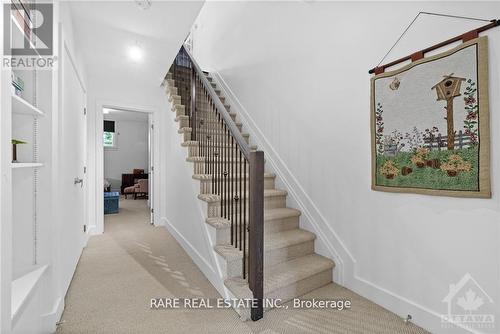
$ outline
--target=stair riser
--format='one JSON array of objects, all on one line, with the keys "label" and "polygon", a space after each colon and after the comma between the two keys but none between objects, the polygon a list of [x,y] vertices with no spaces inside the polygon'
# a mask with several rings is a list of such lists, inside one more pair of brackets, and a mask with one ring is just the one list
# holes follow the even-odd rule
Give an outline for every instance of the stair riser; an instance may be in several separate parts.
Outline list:
[{"label": "stair riser", "polygon": [[[206,122],[214,124],[219,124],[219,123],[218,119],[210,119],[214,117],[214,115],[213,114],[207,115],[204,113],[198,112],[197,116],[198,120],[201,119],[206,120]],[[237,114],[233,113],[229,113],[229,116],[234,120],[232,121],[236,121]],[[222,120],[222,115],[221,117],[221,122]]]},{"label": "stair riser", "polygon": [[[204,181],[200,181],[200,194],[208,194],[212,193],[212,180],[202,180]],[[269,178],[265,177],[264,180],[264,189],[274,189],[275,187],[275,178],[273,177],[274,178],[269,177]],[[248,191],[249,187],[249,183],[247,179],[245,183],[242,182],[242,186],[243,188],[246,183],[246,188]],[[236,180],[237,183],[239,188],[239,180]]]},{"label": "stair riser", "polygon": [[181,97],[177,95],[171,95],[168,97],[168,101],[173,103],[174,105],[177,104],[181,104]]},{"label": "stair riser", "polygon": [[[281,196],[277,196],[269,197],[264,198],[264,210],[268,209],[281,208],[286,207],[286,195]],[[212,203],[208,203],[207,215],[209,218],[214,217],[220,217],[221,207],[219,202]],[[234,205],[235,201],[233,199],[233,209],[236,209],[236,206]],[[248,206],[248,198],[247,200],[247,208]]]},{"label": "stair riser", "polygon": [[[219,143],[226,145],[232,143],[231,139],[224,137],[222,140],[218,141],[217,141],[214,139],[215,146],[216,145]],[[184,134],[183,141],[185,142],[193,140],[196,140],[191,138],[191,132],[185,132]],[[243,137],[247,144],[249,144],[249,136],[243,136]]]},{"label": "stair riser", "polygon": [[176,87],[174,87],[167,85],[166,90],[165,90],[167,94],[167,97],[169,97],[173,95],[178,95],[178,91]]},{"label": "stair riser", "polygon": [[265,234],[286,231],[299,228],[299,220],[300,220],[299,216],[291,216],[293,217],[288,217],[280,219],[276,219],[271,221],[265,221],[264,228],[264,232]]},{"label": "stair riser", "polygon": [[[307,242],[265,252],[264,259],[264,268],[271,270],[271,267],[278,264],[303,256],[311,254],[314,252],[314,240],[312,240]],[[225,278],[233,278],[242,276],[242,258],[230,261],[226,261],[226,274]],[[225,232],[229,235],[223,236],[221,235],[222,240],[229,238],[230,243],[230,228]]]},{"label": "stair riser", "polygon": [[183,118],[179,119],[178,124],[179,122],[179,129],[186,127],[189,127],[190,126],[189,122],[189,118],[185,117],[187,118]]},{"label": "stair riser", "polygon": [[[221,119],[220,123],[218,120],[211,120],[203,119],[203,122],[202,129],[206,129],[207,127],[211,130],[221,130],[221,126],[223,122]],[[242,125],[241,123],[237,123],[235,122],[237,127],[242,127]],[[233,119],[234,121],[234,118],[237,116],[231,116]],[[200,120],[198,117],[198,121]]]},{"label": "stair riser", "polygon": [[[207,134],[211,135],[214,134],[218,134],[222,135],[227,134],[227,131],[223,130],[218,123],[209,124],[205,123],[205,124],[198,128],[198,133]],[[179,129],[183,128],[184,127],[190,127],[189,120],[187,117],[186,119],[182,119],[179,123]],[[236,126],[241,133],[242,130],[242,124],[236,124]],[[208,126],[208,131],[207,129]]]},{"label": "stair riser", "polygon": [[171,109],[176,115],[176,117],[181,116],[185,116],[185,107],[183,105],[177,104],[178,105],[173,105]]},{"label": "stair riser", "polygon": [[[188,147],[188,157],[197,157],[202,156],[201,152],[204,150],[197,145],[191,145],[186,147]],[[218,142],[214,142],[213,146],[214,145],[217,151],[227,149],[227,144],[230,144],[228,143]],[[211,156],[210,155],[210,159],[215,159],[215,157]],[[210,151],[212,151],[212,149],[210,146]],[[243,160],[243,155],[242,158]]]},{"label": "stair riser", "polygon": [[[245,168],[243,161],[242,163],[224,163],[224,167],[228,168],[229,172],[234,171],[235,173],[240,171],[240,164],[242,173],[249,172],[249,165],[247,162],[246,167],[246,171]],[[206,171],[205,166],[205,162],[194,162],[194,174],[204,174]]]},{"label": "stair riser", "polygon": [[[206,128],[201,129],[199,128],[198,127],[197,132],[200,136],[205,136],[202,138],[206,140],[206,136],[208,135],[211,137],[211,141],[224,141],[229,140],[228,137],[228,132],[220,129],[221,128],[215,129],[211,129],[207,130]],[[182,119],[179,125],[179,130],[183,128],[190,127],[189,120],[190,119]],[[241,125],[237,126],[237,127],[241,134],[242,127]]]},{"label": "stair riser", "polygon": [[[205,122],[205,119],[207,123],[212,124],[219,124],[221,123],[217,120],[212,120],[209,118],[214,116],[213,115],[207,116],[206,114],[199,112],[198,112],[197,116],[198,120],[200,119],[204,119]],[[183,110],[185,110],[185,106],[180,103],[182,102],[178,101],[174,101],[176,102],[172,104],[175,105],[171,108],[175,111],[175,107],[182,106]],[[230,113],[230,117],[235,121],[237,116],[235,113]],[[184,114],[186,113],[182,114],[181,115],[186,116],[188,115]],[[180,115],[176,115],[179,116],[181,116]]]},{"label": "stair riser", "polygon": [[[281,232],[299,228],[299,216],[294,216],[281,219],[277,219],[270,221],[264,221],[264,235],[271,233]],[[230,243],[230,226],[223,228],[218,228],[212,227],[216,234],[216,245],[226,245]],[[239,225],[237,228],[239,229]]]},{"label": "stair riser", "polygon": [[[186,115],[181,115],[181,116],[177,121],[179,124],[179,129],[186,127],[190,127],[189,121],[189,117],[181,117]],[[208,133],[211,134],[215,132],[221,133],[227,133],[219,129],[220,128],[219,123],[215,123],[209,124],[210,131],[209,129]],[[242,131],[242,124],[236,124],[237,127],[240,132]],[[207,131],[203,130],[199,130],[200,133],[206,133]],[[180,115],[175,115],[178,116]],[[214,129],[215,126],[215,131]]]},{"label": "stair riser", "polygon": [[[272,299],[280,298],[283,303],[292,300],[292,299],[303,295],[328,284],[332,281],[332,271],[333,270],[329,269],[322,272],[318,273],[298,282],[291,284],[265,295],[265,298]],[[239,314],[241,319],[245,321],[250,319],[250,308],[238,308],[234,310]],[[265,311],[269,311],[269,308],[266,308]]]},{"label": "stair riser", "polygon": [[[236,141],[233,139],[232,141],[230,137],[224,136],[219,136],[211,135],[211,139],[210,141],[214,144],[211,144],[217,146],[221,145],[223,147],[231,147],[231,145],[236,145]],[[199,139],[206,139],[206,135],[204,134],[197,133],[197,139],[192,139],[195,141],[199,141]],[[241,134],[242,136],[246,141],[248,143],[249,139],[249,135],[247,134]],[[205,138],[201,137],[205,135]]]},{"label": "stair riser", "polygon": [[[289,217],[281,219],[270,221],[264,221],[264,235],[271,233],[281,232],[299,228],[299,216],[292,216],[294,217]],[[218,228],[217,231],[218,232],[216,242],[217,245],[224,245],[230,243],[230,228],[229,226],[225,228]]]}]

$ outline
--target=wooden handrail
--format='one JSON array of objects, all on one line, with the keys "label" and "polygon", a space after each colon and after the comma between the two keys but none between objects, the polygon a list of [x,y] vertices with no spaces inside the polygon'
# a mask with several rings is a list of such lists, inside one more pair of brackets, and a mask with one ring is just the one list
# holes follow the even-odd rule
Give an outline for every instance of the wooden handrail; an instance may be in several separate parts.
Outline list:
[{"label": "wooden handrail", "polygon": [[215,104],[217,110],[222,117],[224,122],[228,127],[232,135],[236,141],[246,159],[250,161],[250,153],[251,151],[249,146],[241,134],[238,128],[223,104],[213,88],[206,77],[205,73],[201,69],[190,52],[183,45],[182,48],[190,58],[192,64],[194,69],[198,75],[205,88],[209,94],[212,100]]},{"label": "wooden handrail", "polygon": [[[231,116],[212,86],[188,49],[183,46],[178,54],[179,66],[178,82],[184,87],[180,90],[181,100],[191,110],[186,110],[189,117],[189,127],[191,127],[191,140],[197,143],[198,155],[204,158],[204,173],[212,175],[212,185],[209,191],[220,196],[220,216],[230,221],[230,244],[243,252],[242,263],[242,279],[248,278],[249,287],[252,292],[254,301],[251,308],[251,317],[254,321],[263,318],[264,245],[264,152],[251,150]],[[245,175],[248,161],[248,194],[247,196]],[[206,126],[215,120],[219,123],[214,126]],[[248,275],[246,273],[246,262],[248,254]],[[172,69],[175,81],[176,65]],[[246,219],[247,205],[248,198],[248,220]],[[223,132],[222,138],[219,134],[219,130]],[[248,235],[248,253],[246,245]],[[201,119],[197,121],[198,113]]]},{"label": "wooden handrail", "polygon": [[403,62],[409,60],[414,61],[423,58],[425,54],[429,52],[458,41],[463,40],[464,42],[477,37],[479,33],[492,28],[496,27],[500,25],[500,20],[494,19],[488,24],[460,35],[454,37],[442,42],[436,44],[419,51],[407,56],[398,59],[384,65],[380,65],[376,67],[369,70],[368,74],[378,74],[383,73],[385,69]]}]

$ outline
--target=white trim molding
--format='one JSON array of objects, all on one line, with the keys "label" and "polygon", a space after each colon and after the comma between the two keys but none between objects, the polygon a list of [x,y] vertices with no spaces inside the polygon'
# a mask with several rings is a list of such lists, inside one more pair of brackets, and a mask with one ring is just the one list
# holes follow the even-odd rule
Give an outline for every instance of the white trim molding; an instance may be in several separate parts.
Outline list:
[{"label": "white trim molding", "polygon": [[[152,114],[154,119],[158,118],[159,107],[155,106],[143,106],[121,102],[97,99],[95,103],[95,122],[94,126],[96,131],[95,138],[95,143],[94,150],[89,152],[95,154],[95,191],[90,194],[90,199],[95,205],[95,224],[92,229],[92,234],[102,234],[104,231],[104,200],[102,194],[104,175],[104,152],[102,132],[103,132],[103,121],[104,119],[102,111],[103,107],[107,107],[131,111],[142,112]],[[160,177],[159,168],[155,168],[152,172],[154,181],[153,191],[159,193],[160,189]],[[155,141],[153,145],[155,160],[155,165],[159,166],[159,158],[157,153],[159,149],[159,136],[155,136]],[[159,196],[154,196],[153,208],[159,207]],[[155,214],[154,221],[159,220],[159,216]]]}]

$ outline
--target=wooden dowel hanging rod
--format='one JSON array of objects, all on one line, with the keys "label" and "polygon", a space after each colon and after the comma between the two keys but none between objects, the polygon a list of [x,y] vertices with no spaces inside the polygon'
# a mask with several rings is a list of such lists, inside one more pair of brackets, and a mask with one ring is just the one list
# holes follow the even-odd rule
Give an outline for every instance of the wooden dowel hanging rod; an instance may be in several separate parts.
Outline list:
[{"label": "wooden dowel hanging rod", "polygon": [[400,63],[408,60],[415,61],[424,57],[425,54],[429,52],[437,49],[447,45],[461,40],[465,42],[478,37],[479,33],[498,26],[500,25],[500,20],[494,19],[488,24],[458,36],[449,39],[414,53],[391,62],[384,65],[381,65],[369,70],[369,74],[378,74],[383,73],[385,69]]}]

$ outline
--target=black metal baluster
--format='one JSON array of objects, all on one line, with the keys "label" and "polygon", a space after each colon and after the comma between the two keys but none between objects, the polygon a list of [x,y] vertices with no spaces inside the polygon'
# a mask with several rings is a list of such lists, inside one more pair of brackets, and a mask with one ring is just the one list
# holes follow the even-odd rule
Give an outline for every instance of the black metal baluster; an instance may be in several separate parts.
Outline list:
[{"label": "black metal baluster", "polygon": [[[229,220],[229,212],[227,200],[228,200],[228,195],[229,189],[227,180],[228,174],[228,154],[229,156],[228,146],[226,146],[224,150],[225,154],[224,161],[224,196],[225,200],[224,201],[225,207],[224,211],[225,213],[224,217]],[[224,122],[224,133],[228,134],[228,130],[226,125]]]},{"label": "black metal baluster", "polygon": [[241,201],[242,197],[242,184],[241,184],[243,176],[242,171],[242,162],[243,164],[241,150],[239,150],[239,160],[238,164],[239,168],[239,191],[238,195],[240,200],[238,204],[239,204],[239,214],[240,234],[240,240],[241,240],[239,249],[242,250],[242,246],[243,240],[245,237],[245,233],[243,232],[242,219],[242,205]]},{"label": "black metal baluster", "polygon": [[[221,167],[221,160],[220,160],[222,153],[220,142],[219,133],[221,126],[220,121],[221,123],[220,115],[221,114],[217,113],[217,141],[218,149],[217,147],[218,152],[218,156],[217,171],[216,175],[218,180],[217,185],[217,192],[220,196],[221,192],[221,172],[222,174]],[[221,207],[221,217],[222,215],[222,205]]]},{"label": "black metal baluster", "polygon": [[[230,163],[229,168],[230,175],[229,182],[229,190],[231,202],[230,207],[230,214],[229,214],[231,221],[234,221],[233,216],[234,212],[234,199],[233,184],[232,179],[234,174],[233,171],[233,139],[230,133],[228,131],[228,136],[229,154],[229,159]],[[235,245],[239,244],[238,243],[237,232],[237,226],[235,223]]]},{"label": "black metal baluster", "polygon": [[[247,221],[248,217],[246,209],[247,207],[246,202],[247,204],[247,194],[246,192],[247,184],[245,181],[243,184],[244,189],[243,190],[243,210],[244,214],[243,229],[244,233],[243,242],[243,279],[246,279],[246,254],[247,248],[246,250],[247,229]],[[245,157],[244,162],[244,168],[246,174],[247,172],[247,161]],[[248,177],[249,181],[251,180]]]}]

